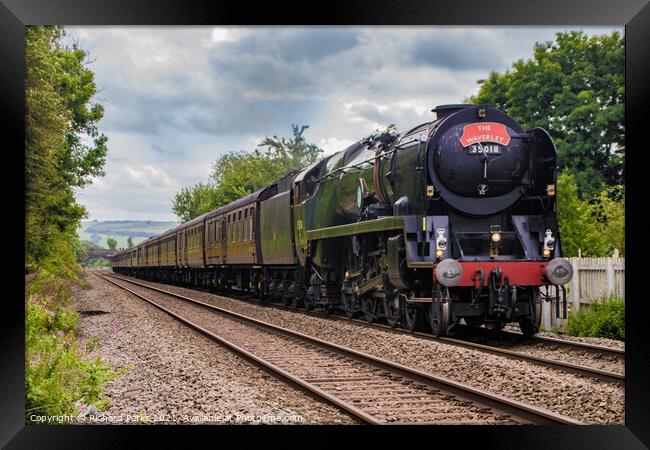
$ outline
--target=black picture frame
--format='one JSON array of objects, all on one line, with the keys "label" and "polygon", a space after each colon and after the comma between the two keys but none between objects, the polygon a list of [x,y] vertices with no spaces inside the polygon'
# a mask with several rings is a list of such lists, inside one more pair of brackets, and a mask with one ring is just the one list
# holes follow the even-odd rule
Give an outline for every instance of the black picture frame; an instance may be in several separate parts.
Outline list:
[{"label": "black picture frame", "polygon": [[[263,435],[266,444],[274,440],[285,446],[318,443],[336,445],[368,438],[401,446],[471,446],[507,448],[574,449],[645,448],[650,445],[650,381],[647,314],[644,277],[644,245],[649,229],[644,212],[646,202],[644,151],[650,107],[650,5],[647,0],[629,0],[621,3],[609,0],[580,0],[514,1],[500,0],[420,1],[416,0],[309,3],[284,7],[274,2],[256,4],[240,2],[219,3],[211,1],[130,0],[0,0],[0,66],[1,118],[3,126],[3,185],[6,230],[3,235],[5,285],[12,288],[3,301],[2,349],[0,361],[0,395],[3,419],[0,423],[0,445],[10,448],[75,448],[84,445],[101,448],[127,444],[140,437],[164,439],[167,445],[190,436],[203,438],[214,444],[226,445],[219,436],[229,434],[231,444]],[[625,26],[626,52],[626,170],[626,292],[626,399],[625,426],[483,427],[325,427],[299,427],[292,429],[299,435],[288,438],[286,427],[194,427],[40,426],[24,425],[24,305],[19,299],[25,281],[19,261],[24,252],[24,204],[19,191],[24,164],[24,78],[24,26],[32,24],[99,25],[269,25],[486,25]]]}]

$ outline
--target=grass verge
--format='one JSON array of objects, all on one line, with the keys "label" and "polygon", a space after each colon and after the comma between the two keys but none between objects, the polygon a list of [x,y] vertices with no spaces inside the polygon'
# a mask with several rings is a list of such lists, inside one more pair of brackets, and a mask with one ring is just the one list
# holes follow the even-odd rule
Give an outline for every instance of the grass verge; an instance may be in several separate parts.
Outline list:
[{"label": "grass verge", "polygon": [[25,368],[26,408],[26,422],[34,423],[33,416],[60,416],[65,415],[76,416],[88,405],[94,405],[99,410],[109,407],[110,401],[103,393],[104,384],[114,379],[124,372],[113,368],[98,357],[90,357],[91,347],[81,347],[77,342],[79,315],[72,307],[72,284],[88,285],[80,276],[77,263],[66,263],[59,259],[53,259],[45,262],[27,283],[27,292],[25,304],[25,323],[26,363]]},{"label": "grass verge", "polygon": [[591,304],[588,309],[580,309],[569,316],[566,328],[567,334],[574,336],[591,337],[601,337],[615,339],[625,341],[625,305],[622,299],[614,297],[610,297]]}]

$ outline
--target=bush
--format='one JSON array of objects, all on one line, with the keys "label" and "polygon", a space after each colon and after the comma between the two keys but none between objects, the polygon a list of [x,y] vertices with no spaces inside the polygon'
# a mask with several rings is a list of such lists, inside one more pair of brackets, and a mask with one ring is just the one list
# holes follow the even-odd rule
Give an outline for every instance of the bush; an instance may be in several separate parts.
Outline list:
[{"label": "bush", "polygon": [[625,309],[624,302],[621,298],[612,297],[589,305],[589,309],[577,311],[569,316],[567,326],[567,332],[569,335],[586,337],[602,337],[621,340],[625,341]]},{"label": "bush", "polygon": [[109,399],[103,395],[103,384],[122,374],[97,358],[90,358],[88,354],[89,348],[80,348],[76,341],[79,316],[71,307],[71,280],[54,276],[46,270],[40,270],[28,285],[28,299],[25,305],[26,360],[25,373],[26,416],[37,415],[59,416],[64,414],[73,415],[78,413],[79,405],[94,404],[100,410],[109,406]]}]

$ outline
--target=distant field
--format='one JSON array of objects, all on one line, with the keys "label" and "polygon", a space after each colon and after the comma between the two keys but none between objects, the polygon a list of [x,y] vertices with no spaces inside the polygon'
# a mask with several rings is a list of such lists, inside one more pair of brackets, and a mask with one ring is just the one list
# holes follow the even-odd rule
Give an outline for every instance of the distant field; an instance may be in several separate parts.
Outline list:
[{"label": "distant field", "polygon": [[152,236],[157,235],[178,225],[176,222],[146,221],[82,221],[81,226],[77,231],[80,239],[89,241],[108,249],[107,240],[110,237],[118,241],[117,248],[126,248],[128,238],[131,237],[135,245]]}]

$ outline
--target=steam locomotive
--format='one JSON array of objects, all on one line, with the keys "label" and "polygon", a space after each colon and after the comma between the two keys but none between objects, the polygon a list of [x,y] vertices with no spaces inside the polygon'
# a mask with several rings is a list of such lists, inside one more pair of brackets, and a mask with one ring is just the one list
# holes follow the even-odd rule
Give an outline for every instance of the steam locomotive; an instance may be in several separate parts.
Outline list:
[{"label": "steam locomotive", "polygon": [[409,329],[426,329],[436,336],[454,333],[461,321],[468,325],[500,329],[510,322],[517,322],[526,336],[539,331],[542,301],[555,300],[558,315],[563,300],[566,316],[566,296],[563,286],[572,279],[572,265],[562,257],[556,211],[556,149],[549,134],[541,128],[526,131],[503,111],[479,105],[445,105],[434,108],[436,119],[401,134],[391,131],[375,134],[299,170],[290,172],[273,184],[113,256],[111,263],[114,272],[164,282],[198,286],[228,292],[238,289],[262,300],[297,307],[342,313]]}]

